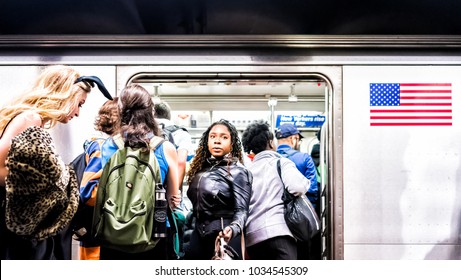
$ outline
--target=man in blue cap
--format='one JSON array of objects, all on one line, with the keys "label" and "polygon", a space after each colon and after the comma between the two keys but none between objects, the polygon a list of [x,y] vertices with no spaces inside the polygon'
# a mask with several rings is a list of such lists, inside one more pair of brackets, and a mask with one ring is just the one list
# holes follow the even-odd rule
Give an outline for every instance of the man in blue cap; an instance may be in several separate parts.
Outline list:
[{"label": "man in blue cap", "polygon": [[[319,193],[317,180],[316,177],[316,167],[312,158],[308,153],[298,151],[300,145],[300,141],[303,137],[297,127],[290,123],[284,123],[274,132],[278,142],[277,152],[283,156],[293,161],[298,169],[306,178],[310,180],[310,187],[307,192],[306,195],[316,210],[318,215],[319,213],[318,203]],[[318,257],[311,251],[312,247],[317,248],[311,244],[306,244],[303,242],[298,242],[298,259],[317,259]]]}]

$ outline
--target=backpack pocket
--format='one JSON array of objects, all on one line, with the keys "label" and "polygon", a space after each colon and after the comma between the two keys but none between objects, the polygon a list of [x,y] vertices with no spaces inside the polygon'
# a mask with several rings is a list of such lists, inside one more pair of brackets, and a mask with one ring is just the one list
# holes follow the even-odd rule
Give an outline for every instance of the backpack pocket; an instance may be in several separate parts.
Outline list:
[{"label": "backpack pocket", "polygon": [[151,235],[147,233],[153,231],[146,228],[146,225],[151,224],[146,221],[150,215],[148,213],[145,201],[137,201],[130,205],[117,205],[112,200],[108,199],[104,205],[103,212],[103,219],[105,219],[105,224],[111,226],[105,226],[103,230],[103,235],[105,240],[110,240],[113,246],[123,246],[149,244],[151,240]]}]

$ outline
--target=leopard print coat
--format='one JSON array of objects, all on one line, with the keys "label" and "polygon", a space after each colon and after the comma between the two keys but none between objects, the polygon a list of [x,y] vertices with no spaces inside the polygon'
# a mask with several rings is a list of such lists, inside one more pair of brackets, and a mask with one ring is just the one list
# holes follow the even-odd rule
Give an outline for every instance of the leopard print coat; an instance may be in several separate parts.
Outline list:
[{"label": "leopard print coat", "polygon": [[49,133],[42,128],[34,126],[27,129],[12,139],[11,147],[7,157],[6,165],[9,171],[6,181],[6,197],[5,220],[8,229],[18,235],[38,241],[57,234],[69,224],[77,210],[79,199],[79,191],[75,173],[69,166],[65,165],[56,151],[54,143]]}]

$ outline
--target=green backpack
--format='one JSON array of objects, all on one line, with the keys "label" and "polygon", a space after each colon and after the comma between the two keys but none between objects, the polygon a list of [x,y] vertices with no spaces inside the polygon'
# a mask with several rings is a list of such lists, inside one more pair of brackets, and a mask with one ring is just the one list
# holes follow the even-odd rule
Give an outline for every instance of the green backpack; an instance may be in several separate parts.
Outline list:
[{"label": "green backpack", "polygon": [[128,253],[137,253],[152,250],[160,239],[153,234],[154,228],[154,214],[166,219],[166,213],[154,213],[155,197],[155,186],[161,186],[161,177],[159,164],[153,151],[166,140],[156,136],[151,139],[149,152],[144,149],[133,149],[129,147],[124,147],[123,139],[119,136],[113,138],[119,149],[112,155],[103,169],[97,193],[93,217],[93,235],[100,245]]}]

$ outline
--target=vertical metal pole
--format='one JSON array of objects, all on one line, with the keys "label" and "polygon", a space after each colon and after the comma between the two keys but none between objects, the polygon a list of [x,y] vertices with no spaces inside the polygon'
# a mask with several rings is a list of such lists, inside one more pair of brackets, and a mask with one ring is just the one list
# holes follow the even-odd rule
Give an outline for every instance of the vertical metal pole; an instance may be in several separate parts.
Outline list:
[{"label": "vertical metal pole", "polygon": [[274,98],[270,97],[268,101],[268,105],[270,108],[271,115],[270,116],[270,121],[271,131],[274,132],[275,130],[275,108],[277,104],[277,98]]}]

